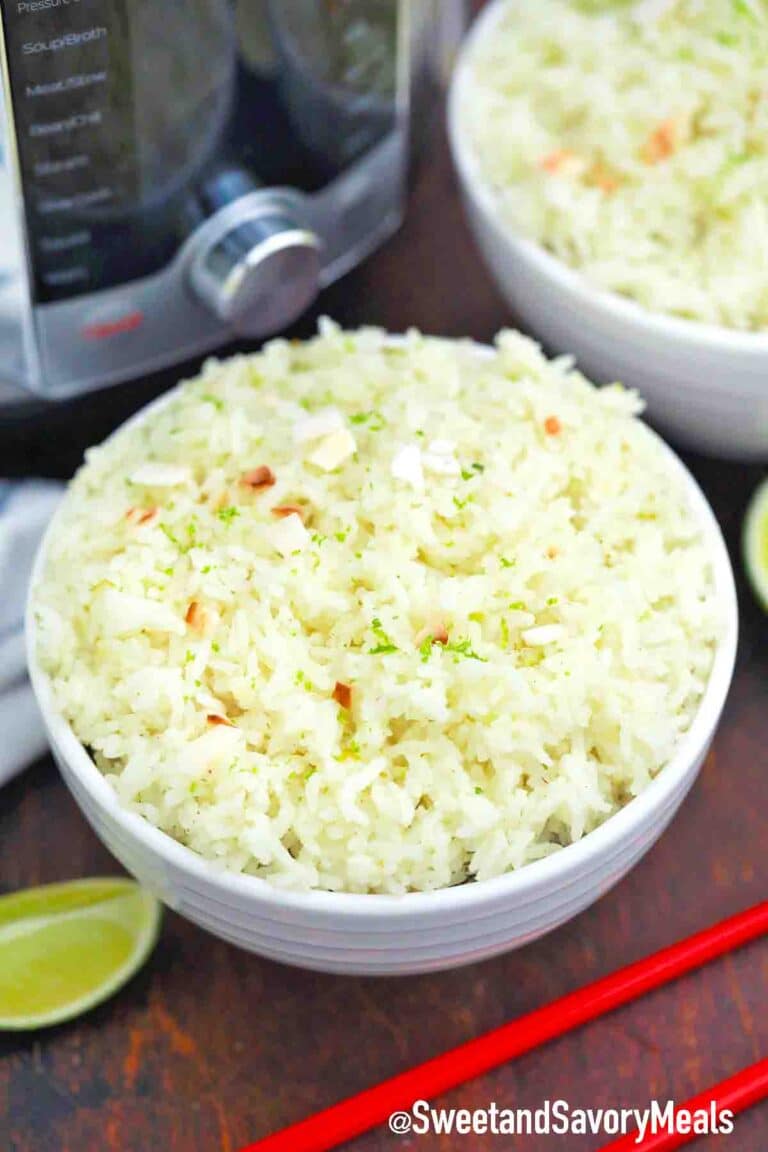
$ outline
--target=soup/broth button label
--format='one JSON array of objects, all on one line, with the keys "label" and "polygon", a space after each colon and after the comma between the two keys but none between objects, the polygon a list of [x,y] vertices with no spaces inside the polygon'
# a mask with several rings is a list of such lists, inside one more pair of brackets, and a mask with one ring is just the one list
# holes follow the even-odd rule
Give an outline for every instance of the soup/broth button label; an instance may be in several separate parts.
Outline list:
[{"label": "soup/broth button label", "polygon": [[21,48],[23,55],[27,56],[48,53],[54,53],[68,49],[77,48],[83,45],[105,39],[108,35],[108,30],[103,24],[80,31],[71,31],[52,37],[48,40],[26,41],[22,43]]}]

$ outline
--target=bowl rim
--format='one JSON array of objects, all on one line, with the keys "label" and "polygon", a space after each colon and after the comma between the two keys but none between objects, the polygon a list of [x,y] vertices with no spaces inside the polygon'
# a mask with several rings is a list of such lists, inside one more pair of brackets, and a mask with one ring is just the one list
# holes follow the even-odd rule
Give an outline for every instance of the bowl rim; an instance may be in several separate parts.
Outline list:
[{"label": "bowl rim", "polygon": [[[54,514],[37,549],[27,596],[25,619],[26,654],[30,679],[51,745],[65,761],[67,769],[110,821],[154,858],[225,895],[249,898],[256,904],[299,913],[326,913],[340,919],[372,916],[405,917],[480,908],[500,898],[511,899],[543,887],[550,888],[617,849],[624,837],[639,830],[664,810],[684,786],[693,764],[707,749],[717,727],[729,690],[735,665],[738,637],[738,602],[734,576],[723,534],[707,499],[685,464],[657,433],[641,421],[646,433],[657,443],[688,494],[692,514],[699,523],[711,557],[715,595],[722,612],[722,636],[716,648],[708,680],[695,714],[670,760],[642,792],[581,839],[544,858],[496,877],[427,891],[392,894],[283,889],[261,877],[229,871],[196,853],[124,806],[56,706],[51,680],[38,663],[34,598],[43,573],[49,543],[66,504],[66,496]],[[104,443],[146,419],[172,401],[184,385],[184,380],[138,411],[109,434]],[[490,346],[463,340],[486,356],[494,351]]]},{"label": "bowl rim", "polygon": [[484,177],[478,159],[462,126],[460,108],[471,80],[472,58],[478,42],[489,34],[509,6],[509,0],[490,0],[475,19],[457,57],[449,88],[446,113],[447,134],[453,161],[465,191],[480,207],[507,242],[535,266],[540,274],[554,282],[563,290],[579,297],[614,323],[635,327],[647,339],[667,339],[687,343],[692,351],[714,351],[758,357],[768,357],[768,331],[744,330],[685,318],[647,308],[631,298],[592,283],[583,272],[560,259],[538,242],[517,232],[501,211],[498,197]]}]

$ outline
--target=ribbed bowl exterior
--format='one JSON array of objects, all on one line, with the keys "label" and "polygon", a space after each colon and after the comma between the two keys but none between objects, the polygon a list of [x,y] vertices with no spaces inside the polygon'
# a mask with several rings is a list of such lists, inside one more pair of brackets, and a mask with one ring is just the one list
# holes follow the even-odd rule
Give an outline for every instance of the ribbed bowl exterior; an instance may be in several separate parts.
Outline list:
[{"label": "ribbed bowl exterior", "polygon": [[281,906],[279,902],[259,900],[258,894],[233,890],[226,875],[212,870],[209,876],[192,875],[186,867],[152,853],[143,839],[113,817],[72,770],[60,748],[53,751],[67,785],[93,830],[122,865],[166,904],[206,930],[242,948],[283,963],[326,972],[368,975],[392,975],[427,972],[467,964],[522,946],[572,918],[604,894],[634,866],[667,827],[697,775],[706,750],[694,760],[674,791],[653,807],[619,843],[594,854],[553,882],[547,875],[519,896],[472,884],[477,900],[452,908],[426,906],[417,898],[411,915],[406,908],[413,897],[379,898],[400,907],[396,917],[388,916],[377,898],[369,915],[344,911],[345,896],[337,896],[338,908],[330,913],[323,908]]}]

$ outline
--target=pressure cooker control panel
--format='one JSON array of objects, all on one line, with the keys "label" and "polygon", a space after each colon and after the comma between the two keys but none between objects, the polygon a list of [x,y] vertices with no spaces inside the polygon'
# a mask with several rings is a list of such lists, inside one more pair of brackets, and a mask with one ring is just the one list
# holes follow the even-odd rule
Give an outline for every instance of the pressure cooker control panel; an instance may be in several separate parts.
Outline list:
[{"label": "pressure cooker control panel", "polygon": [[170,262],[182,241],[179,204],[216,149],[230,114],[237,56],[232,8],[227,0],[0,0],[34,281],[36,303],[46,303],[107,288],[156,272]]},{"label": "pressure cooker control panel", "polygon": [[2,0],[6,45],[14,105],[17,139],[38,300],[51,300],[92,289],[98,280],[98,253],[94,251],[90,217],[117,211],[136,202],[138,187],[130,69],[125,67],[125,49],[130,40],[124,0],[107,0],[96,5],[85,0]]},{"label": "pressure cooker control panel", "polygon": [[[116,380],[215,346],[236,332],[258,337],[280,329],[300,313],[319,289],[335,281],[393,232],[401,219],[408,159],[410,97],[427,89],[424,45],[432,20],[415,21],[407,0],[0,0],[0,62],[10,99],[3,109],[9,124],[5,161],[20,189],[24,212],[22,292],[24,341],[14,343],[15,375],[43,394],[60,396]],[[0,368],[7,366],[0,322]]]}]

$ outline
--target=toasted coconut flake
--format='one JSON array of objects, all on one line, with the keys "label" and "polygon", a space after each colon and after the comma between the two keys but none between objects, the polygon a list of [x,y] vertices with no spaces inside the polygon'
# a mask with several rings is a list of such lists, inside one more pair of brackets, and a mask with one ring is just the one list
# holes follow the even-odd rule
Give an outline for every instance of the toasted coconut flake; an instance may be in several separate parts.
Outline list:
[{"label": "toasted coconut flake", "polygon": [[553,415],[549,415],[544,422],[544,428],[547,435],[554,436],[559,435],[562,430],[562,425],[558,417]]},{"label": "toasted coconut flake", "polygon": [[278,523],[272,525],[269,531],[270,541],[277,552],[285,558],[305,549],[309,543],[311,538],[305,528],[301,518],[296,512],[282,516]]},{"label": "toasted coconut flake", "polygon": [[539,162],[539,167],[548,174],[557,175],[574,176],[580,174],[584,167],[584,160],[570,149],[557,149],[542,158]]},{"label": "toasted coconut flake", "polygon": [[300,520],[304,523],[309,519],[309,511],[306,507],[296,504],[287,504],[283,505],[275,506],[271,509],[272,515],[278,518],[283,519],[293,515],[298,516]]},{"label": "toasted coconut flake", "polygon": [[274,472],[267,465],[262,465],[246,473],[241,477],[240,484],[253,490],[258,490],[273,486],[276,482],[276,478]]},{"label": "toasted coconut flake", "polygon": [[137,469],[129,476],[132,484],[153,487],[172,487],[184,484],[191,479],[191,470],[186,467],[176,465],[148,462]]},{"label": "toasted coconut flake", "polygon": [[211,727],[220,726],[235,727],[234,723],[225,715],[215,714],[207,714],[207,722]]},{"label": "toasted coconut flake", "polygon": [[138,507],[133,507],[128,510],[125,518],[130,524],[143,525],[148,524],[158,516],[160,510],[156,507],[146,509]]},{"label": "toasted coconut flake", "polygon": [[349,710],[351,708],[352,696],[352,687],[342,682],[336,681],[332,697],[342,708]]},{"label": "toasted coconut flake", "polygon": [[403,481],[418,491],[424,491],[424,477],[421,453],[419,445],[405,445],[398,450],[391,463],[391,472],[394,478]]},{"label": "toasted coconut flake", "polygon": [[675,152],[677,145],[677,125],[674,118],[667,118],[658,125],[649,137],[641,151],[641,155],[645,163],[653,165],[667,159]]},{"label": "toasted coconut flake", "polygon": [[189,605],[185,617],[186,623],[195,631],[203,633],[207,620],[207,615],[204,609],[197,600],[192,600]]},{"label": "toasted coconut flake", "polygon": [[521,632],[521,637],[524,643],[529,646],[545,646],[559,641],[565,634],[565,629],[561,624],[538,625]]},{"label": "toasted coconut flake", "polygon": [[445,645],[449,642],[449,635],[447,627],[441,623],[435,623],[432,625],[421,629],[415,636],[415,643],[417,647],[421,647],[427,639],[431,639],[433,643]]},{"label": "toasted coconut flake", "polygon": [[336,469],[356,452],[357,448],[356,441],[348,429],[344,428],[334,432],[320,440],[316,448],[309,457],[309,462],[325,471],[330,472]]},{"label": "toasted coconut flake", "polygon": [[296,422],[293,429],[294,441],[299,444],[320,440],[346,428],[346,421],[344,416],[338,409],[328,408],[309,415],[304,416]]},{"label": "toasted coconut flake", "polygon": [[572,153],[564,149],[557,149],[543,157],[540,162],[540,167],[546,171],[551,172],[557,172]]}]

